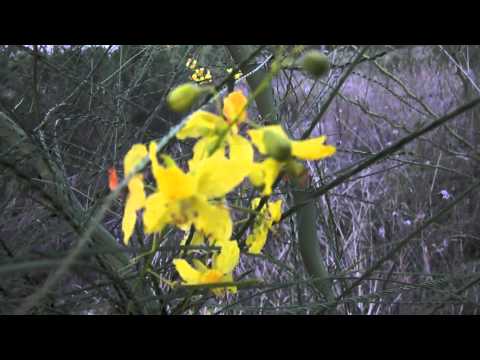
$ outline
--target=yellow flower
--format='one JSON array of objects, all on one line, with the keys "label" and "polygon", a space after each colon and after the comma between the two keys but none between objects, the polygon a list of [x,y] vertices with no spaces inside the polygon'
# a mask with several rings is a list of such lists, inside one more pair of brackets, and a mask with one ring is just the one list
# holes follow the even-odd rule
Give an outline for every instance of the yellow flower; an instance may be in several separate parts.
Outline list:
[{"label": "yellow flower", "polygon": [[[253,162],[253,148],[249,141],[238,135],[238,129],[237,124],[232,124],[229,131],[227,131],[229,127],[224,118],[215,114],[205,111],[197,111],[190,116],[185,125],[176,135],[178,139],[182,140],[186,138],[201,138],[194,146],[194,156],[189,162],[189,167],[192,172],[200,161],[211,156],[216,145],[223,154],[225,153],[225,144],[228,144],[230,151],[230,160],[234,160],[242,162],[242,166],[237,165],[239,174],[243,174],[242,168],[248,168],[252,166]],[[227,120],[232,121],[238,116],[238,122],[245,120],[247,114],[244,108],[248,101],[241,92],[237,91],[225,98],[223,111]]]},{"label": "yellow flower", "polygon": [[333,155],[337,149],[333,146],[324,144],[326,140],[326,136],[321,136],[317,138],[297,141],[289,139],[287,135],[279,125],[272,125],[256,129],[249,130],[248,133],[254,144],[261,154],[269,156],[261,163],[255,164],[249,177],[253,185],[258,187],[263,185],[264,187],[262,194],[267,195],[271,194],[273,184],[280,173],[285,167],[292,166],[293,157],[303,160],[319,160]]},{"label": "yellow flower", "polygon": [[[128,194],[122,221],[122,229],[124,242],[127,246],[134,229],[137,217],[136,218],[137,211],[144,207],[146,199],[144,189],[143,178],[143,174],[137,174],[128,182]],[[124,159],[124,173],[127,177],[135,168],[147,155],[147,150],[145,145],[141,144],[137,144],[132,146],[132,147],[126,155]]]},{"label": "yellow flower", "polygon": [[[194,266],[191,266],[185,259],[174,259],[173,262],[176,269],[183,281],[187,285],[194,285],[209,284],[225,282],[233,282],[233,276],[232,274],[239,261],[239,257],[240,253],[238,245],[236,241],[225,241],[219,244],[221,248],[220,253],[215,255],[210,268],[200,261],[198,260],[193,260]],[[211,289],[217,297],[224,294],[226,289],[219,288]],[[228,287],[227,290],[233,293],[236,293],[236,287]]]},{"label": "yellow flower", "polygon": [[269,229],[264,226],[261,226],[257,228],[250,234],[249,234],[246,240],[246,244],[249,246],[248,251],[251,254],[260,254],[260,253],[264,246],[267,240]]},{"label": "yellow flower", "polygon": [[[207,69],[206,72],[204,67],[200,68],[194,70],[196,71],[192,74],[191,79],[199,83],[207,83],[212,82],[212,76],[210,70]],[[192,70],[194,69],[193,67]]]},{"label": "yellow flower", "polygon": [[290,156],[305,160],[319,160],[333,155],[336,150],[334,146],[324,144],[326,140],[326,136],[304,140],[295,141],[289,139],[287,134],[283,130],[280,125],[272,125],[257,129],[249,130],[248,133],[251,138],[253,143],[262,154],[272,156],[268,153],[269,141],[267,140],[274,141],[275,136],[283,141],[286,141],[290,144],[291,150]]},{"label": "yellow flower", "polygon": [[[144,215],[144,228],[146,233],[160,232],[168,224],[184,227],[194,224],[196,229],[211,238],[211,242],[228,240],[232,232],[232,222],[227,208],[221,203],[213,204],[208,201],[210,199],[223,197],[240,183],[249,173],[250,167],[239,161],[234,161],[226,158],[221,152],[217,152],[211,157],[199,160],[194,169],[185,174],[169,157],[164,156],[164,160],[169,164],[165,167],[160,165],[156,156],[156,145],[153,141],[150,145],[150,154],[152,165],[152,171],[157,184],[157,191],[146,199]],[[253,159],[253,149],[251,155]]]},{"label": "yellow flower", "polygon": [[246,119],[247,115],[246,108],[247,100],[241,91],[235,91],[228,95],[224,100],[223,112],[225,119],[218,115],[205,111],[200,110],[195,112],[191,115],[182,129],[177,133],[176,137],[181,140],[188,138],[199,138],[219,136],[228,129],[228,123],[237,122],[231,126],[231,132],[234,134],[238,133],[238,129],[237,125]]},{"label": "yellow flower", "polygon": [[127,177],[135,168],[148,154],[146,146],[142,144],[134,144],[131,148],[127,153],[124,159],[124,175]]},{"label": "yellow flower", "polygon": [[193,138],[210,137],[215,135],[219,132],[217,131],[226,129],[226,124],[223,118],[207,111],[200,110],[195,112],[191,115],[182,129],[178,132],[176,136],[179,140],[183,140],[187,138]]},{"label": "yellow flower", "polygon": [[[250,173],[253,165],[253,149],[250,143],[245,139],[238,135],[231,135],[228,140],[230,151],[230,158],[226,158],[223,151],[217,151],[209,157],[202,148],[198,147],[194,148],[194,157],[189,163],[190,170],[195,173],[198,180],[198,186],[201,192],[209,198],[215,198],[222,197],[242,182],[245,177]],[[196,152],[203,151],[202,155]]]},{"label": "yellow flower", "polygon": [[[263,207],[257,217],[252,233],[247,236],[246,243],[249,247],[248,252],[252,254],[259,254],[263,248],[267,240],[268,234],[273,224],[279,222],[281,218],[281,212],[282,200],[278,200],[275,202],[270,202],[267,207]],[[256,209],[260,202],[260,198],[254,198],[251,205],[252,209]]]},{"label": "yellow flower", "polygon": [[281,215],[282,215],[281,211],[282,203],[281,199],[280,199],[275,202],[270,202],[268,205],[268,209],[272,223],[278,223],[281,219]]}]

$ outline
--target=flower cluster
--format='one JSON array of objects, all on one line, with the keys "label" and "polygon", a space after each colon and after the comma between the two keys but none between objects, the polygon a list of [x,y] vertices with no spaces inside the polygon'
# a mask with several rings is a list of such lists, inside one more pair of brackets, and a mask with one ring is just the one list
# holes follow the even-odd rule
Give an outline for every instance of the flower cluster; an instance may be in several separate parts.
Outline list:
[{"label": "flower cluster", "polygon": [[[153,141],[149,145],[135,144],[124,157],[124,172],[127,177],[147,155],[151,163],[151,172],[155,181],[154,191],[146,194],[143,174],[134,174],[128,183],[128,193],[122,225],[125,245],[129,242],[137,220],[137,214],[142,211],[143,229],[146,234],[161,233],[167,226],[176,227],[186,233],[183,244],[189,239],[190,246],[207,244],[216,248],[212,256],[204,261],[195,258],[190,262],[182,258],[174,259],[173,263],[184,284],[189,285],[232,282],[234,269],[239,262],[240,250],[237,241],[231,239],[234,226],[226,196],[247,179],[265,195],[271,195],[273,184],[283,171],[295,175],[299,175],[297,159],[310,160],[322,159],[335,153],[335,147],[325,144],[325,137],[300,141],[290,140],[280,126],[263,126],[247,130],[248,139],[240,134],[240,126],[246,123],[248,100],[241,91],[234,91],[224,98],[222,115],[200,110],[192,113],[176,136],[180,140],[191,138],[196,139],[192,158],[188,162],[188,171],[183,170],[169,155],[157,153],[157,145]],[[257,254],[262,251],[272,226],[280,221],[282,201],[270,202],[259,212],[252,230],[246,240],[249,253]],[[235,292],[236,288],[231,286],[226,288],[216,288],[212,291],[219,296],[227,291]],[[263,161],[255,161],[254,147],[262,154]],[[261,198],[254,198],[251,204],[252,209],[257,209]],[[195,68],[196,63],[187,63]],[[184,252],[190,256],[191,252]]]},{"label": "flower cluster", "polygon": [[195,59],[190,58],[187,60],[186,67],[194,72],[191,74],[191,79],[197,83],[201,84],[210,83],[212,82],[212,76],[210,70],[205,68],[206,67],[201,67],[197,68],[197,60]]}]

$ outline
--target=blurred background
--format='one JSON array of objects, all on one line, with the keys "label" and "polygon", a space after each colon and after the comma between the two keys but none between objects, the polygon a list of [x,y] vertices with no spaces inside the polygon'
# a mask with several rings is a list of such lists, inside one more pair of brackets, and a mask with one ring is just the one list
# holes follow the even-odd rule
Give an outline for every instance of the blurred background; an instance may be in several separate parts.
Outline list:
[{"label": "blurred background", "polygon": [[[107,45],[101,46],[21,45],[0,47],[0,111],[12,121],[24,142],[13,144],[13,137],[1,127],[0,142],[0,314],[10,314],[43,285],[78,240],[84,223],[76,218],[80,212],[86,219],[109,193],[107,170],[114,166],[122,177],[123,157],[133,144],[161,138],[183,118],[167,108],[164,97],[174,86],[192,80],[192,70],[185,65],[190,57],[211,73],[211,84],[218,85],[229,76],[227,69],[237,66],[224,46],[208,45]],[[325,265],[338,295],[418,228],[423,229],[341,300],[338,314],[478,314],[479,298],[480,220],[478,187],[443,215],[436,216],[480,177],[480,110],[476,107],[455,117],[445,125],[414,140],[394,154],[384,158],[314,200],[318,216],[316,227]],[[395,46],[369,46],[364,59],[355,66],[310,136],[327,135],[328,143],[337,146],[337,155],[323,161],[307,163],[314,188],[319,188],[343,172],[480,95],[480,46],[469,45]],[[295,217],[286,218],[271,234],[262,256],[243,255],[236,276],[263,279],[265,286],[245,289],[220,300],[204,294],[180,313],[193,314],[311,314],[319,312],[323,300],[307,278],[299,252]],[[35,314],[112,314],[125,312],[125,292],[118,289],[126,278],[144,276],[140,261],[116,275],[99,264],[96,252],[86,249],[61,280],[29,311]],[[309,45],[303,50],[316,49],[327,55],[331,65],[327,75],[317,80],[293,67],[282,70],[272,81],[276,115],[295,139],[305,132],[355,58],[361,45]],[[120,229],[125,193],[112,203],[100,224],[128,260],[150,249],[151,240],[138,229],[128,249],[122,243]],[[176,279],[171,263],[181,236],[172,232],[164,248],[149,260],[154,271],[166,278]],[[155,297],[164,299],[156,313],[178,313],[181,298],[169,297],[169,286],[151,277]],[[190,156],[193,142],[170,142],[165,150],[180,162]],[[252,46],[259,51],[252,63],[268,70],[270,56],[276,52],[276,46]],[[55,192],[37,175],[39,160],[34,157],[39,155],[48,170],[54,172]],[[288,186],[282,181],[274,194],[291,206],[292,200]],[[28,147],[32,145],[32,158],[24,163],[14,156]],[[234,200],[248,208],[246,183]],[[248,93],[247,81],[239,80],[234,86]],[[259,118],[254,105],[249,110],[250,119]]]}]

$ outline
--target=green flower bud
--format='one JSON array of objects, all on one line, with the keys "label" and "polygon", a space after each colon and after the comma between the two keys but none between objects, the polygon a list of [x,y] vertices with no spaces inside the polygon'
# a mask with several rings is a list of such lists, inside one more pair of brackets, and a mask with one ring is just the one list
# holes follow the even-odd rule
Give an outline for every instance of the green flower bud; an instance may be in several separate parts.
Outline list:
[{"label": "green flower bud", "polygon": [[186,112],[204,91],[201,87],[193,83],[186,83],[178,86],[169,93],[167,97],[167,103],[172,110],[178,112]]},{"label": "green flower bud", "polygon": [[291,146],[289,140],[271,131],[266,131],[263,138],[267,154],[273,158],[278,161],[285,161],[291,157]]},{"label": "green flower bud", "polygon": [[316,78],[318,78],[327,74],[330,68],[330,64],[326,55],[325,55],[319,51],[315,50],[310,50],[303,55],[301,63],[304,69]]}]

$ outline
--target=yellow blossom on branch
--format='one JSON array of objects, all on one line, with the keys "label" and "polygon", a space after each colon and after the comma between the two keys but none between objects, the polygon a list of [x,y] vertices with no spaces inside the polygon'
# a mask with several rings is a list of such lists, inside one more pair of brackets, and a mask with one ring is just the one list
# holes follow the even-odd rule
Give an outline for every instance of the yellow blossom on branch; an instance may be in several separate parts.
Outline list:
[{"label": "yellow blossom on branch", "polygon": [[251,167],[253,163],[253,149],[249,141],[238,135],[238,124],[244,121],[247,117],[246,106],[247,100],[241,91],[235,91],[227,96],[224,100],[223,112],[224,117],[205,111],[199,111],[195,112],[190,116],[185,125],[176,135],[178,139],[182,140],[186,138],[200,138],[194,147],[194,155],[192,159],[189,163],[190,168],[193,169],[199,161],[210,156],[217,146],[225,154],[225,145],[228,145],[230,149],[230,159],[243,162],[244,167]]},{"label": "yellow blossom on branch", "polygon": [[[236,241],[226,241],[219,244],[221,248],[220,252],[214,256],[211,267],[207,266],[199,260],[195,259],[192,267],[185,259],[174,259],[173,262],[176,269],[182,279],[184,284],[189,285],[196,285],[220,283],[233,281],[233,270],[238,265],[240,252]],[[225,288],[216,288],[212,290],[216,296],[222,296],[225,292]],[[236,287],[229,287],[226,289],[234,294],[236,291]]]},{"label": "yellow blossom on branch", "polygon": [[177,133],[176,137],[180,140],[188,138],[201,138],[219,136],[230,128],[232,134],[238,134],[238,129],[237,125],[244,121],[247,117],[247,113],[246,109],[247,99],[241,91],[235,91],[224,98],[223,107],[223,114],[225,118],[207,111],[200,110],[195,112],[191,115],[182,129]]},{"label": "yellow blossom on branch", "polygon": [[285,166],[290,165],[295,158],[303,160],[319,160],[331,156],[336,152],[336,147],[329,145],[325,145],[326,137],[322,136],[315,138],[304,140],[290,140],[280,125],[273,125],[255,129],[249,130],[248,133],[254,144],[261,154],[268,156],[262,163],[255,164],[250,177],[251,182],[256,186],[264,186],[263,195],[270,195],[271,193],[273,184],[278,176]]},{"label": "yellow blossom on branch", "polygon": [[262,154],[274,157],[276,155],[269,152],[269,147],[273,146],[268,142],[285,141],[290,145],[290,156],[303,160],[319,160],[330,156],[334,154],[336,150],[334,146],[324,144],[326,140],[326,136],[322,136],[315,138],[304,140],[290,140],[280,125],[273,125],[255,129],[249,130],[248,133],[251,138],[253,143]]},{"label": "yellow blossom on branch", "polygon": [[[252,233],[246,238],[246,243],[249,247],[248,252],[252,254],[259,254],[265,245],[270,230],[273,224],[279,222],[281,218],[281,212],[282,200],[278,200],[275,202],[269,202],[267,206],[262,208],[256,219],[256,221]],[[260,198],[253,198],[251,205],[252,209],[256,209],[260,202]]]},{"label": "yellow blossom on branch", "polygon": [[154,141],[150,145],[150,156],[152,164],[152,171],[157,184],[157,190],[146,199],[144,215],[144,229],[146,233],[160,232],[168,223],[182,227],[194,224],[196,229],[205,235],[211,237],[213,242],[229,240],[232,230],[232,222],[227,208],[221,203],[210,203],[209,199],[221,198],[234,189],[247,176],[250,169],[240,162],[228,159],[219,151],[212,156],[198,161],[194,169],[186,173],[179,168],[172,159],[163,156],[167,163],[166,167],[159,164],[156,155],[156,145]]},{"label": "yellow blossom on branch", "polygon": [[206,69],[202,67],[202,68],[195,69],[195,72],[191,75],[191,79],[196,82],[201,84],[202,83],[207,83],[212,82],[212,76],[210,70],[204,70]]}]

